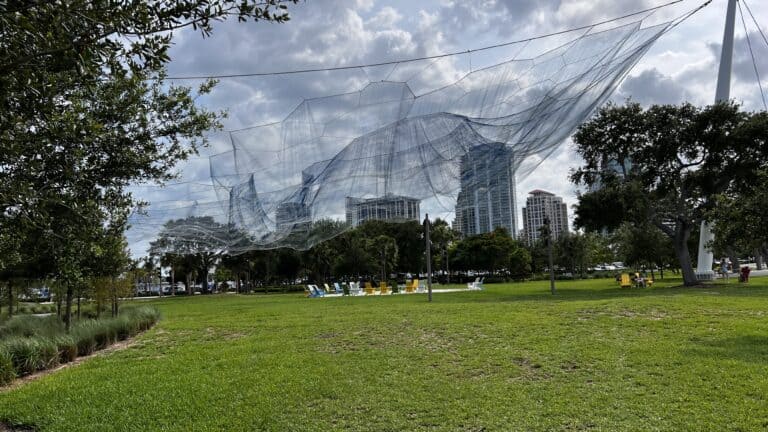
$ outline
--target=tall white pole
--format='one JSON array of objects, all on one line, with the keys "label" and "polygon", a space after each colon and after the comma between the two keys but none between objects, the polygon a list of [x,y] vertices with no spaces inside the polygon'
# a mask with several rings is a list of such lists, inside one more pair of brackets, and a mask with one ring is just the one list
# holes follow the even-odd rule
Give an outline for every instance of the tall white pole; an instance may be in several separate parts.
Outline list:
[{"label": "tall white pole", "polygon": [[[725,26],[721,54],[715,98],[715,102],[728,101],[730,97],[730,88],[735,24],[736,0],[728,0]],[[714,278],[714,273],[712,269],[713,259],[713,253],[705,246],[714,239],[714,235],[708,223],[702,221],[700,232],[698,255],[697,269],[696,273],[699,280],[710,280]]]}]

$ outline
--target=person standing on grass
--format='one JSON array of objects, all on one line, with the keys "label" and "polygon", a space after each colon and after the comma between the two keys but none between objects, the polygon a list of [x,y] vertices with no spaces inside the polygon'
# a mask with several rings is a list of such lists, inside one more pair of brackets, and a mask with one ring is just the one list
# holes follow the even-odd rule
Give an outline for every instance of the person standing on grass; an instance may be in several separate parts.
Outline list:
[{"label": "person standing on grass", "polygon": [[721,261],[721,269],[720,269],[722,276],[725,279],[726,283],[729,279],[729,264],[727,258],[722,258]]}]

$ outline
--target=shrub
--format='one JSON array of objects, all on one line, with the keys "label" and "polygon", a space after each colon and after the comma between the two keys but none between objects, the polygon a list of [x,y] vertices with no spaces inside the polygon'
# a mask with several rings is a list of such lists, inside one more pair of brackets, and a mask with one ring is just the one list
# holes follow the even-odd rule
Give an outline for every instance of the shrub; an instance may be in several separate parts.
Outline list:
[{"label": "shrub", "polygon": [[76,340],[70,335],[58,335],[53,340],[57,347],[59,356],[59,363],[66,363],[72,361],[77,357],[78,353],[78,346]]},{"label": "shrub", "polygon": [[3,342],[4,349],[10,356],[15,371],[17,375],[24,375],[55,366],[58,362],[58,350],[55,344],[49,339],[42,337],[17,337],[9,338]]},{"label": "shrub", "polygon": [[88,355],[99,349],[106,347],[118,340],[123,340],[143,330],[150,328],[159,318],[159,311],[152,306],[126,307],[119,318],[107,318],[100,320],[81,320],[73,325],[69,334],[65,334],[63,324],[59,322],[57,317],[16,316],[7,321],[0,329],[0,385],[8,384],[14,377],[28,374],[74,360],[78,356]]},{"label": "shrub", "polygon": [[141,307],[129,308],[124,309],[123,316],[133,322],[135,327],[132,334],[149,329],[153,325],[159,320],[160,316],[159,312],[156,308],[148,306],[139,306]]},{"label": "shrub", "polygon": [[124,340],[136,333],[136,328],[133,324],[129,317],[121,316],[113,321],[114,330],[116,335],[117,340]]},{"label": "shrub", "polygon": [[14,368],[11,355],[4,349],[0,349],[0,385],[4,385],[9,383],[16,377],[16,373]]},{"label": "shrub", "polygon": [[28,337],[35,336],[52,336],[64,333],[64,327],[57,317],[53,316],[42,317],[34,316],[26,316],[21,315],[12,317],[4,325],[0,327],[0,338],[15,336],[24,336]]},{"label": "shrub", "polygon": [[77,355],[82,356],[91,354],[96,350],[97,344],[95,336],[95,330],[93,326],[89,324],[90,320],[77,323],[70,331],[70,334],[73,338],[77,347]]}]

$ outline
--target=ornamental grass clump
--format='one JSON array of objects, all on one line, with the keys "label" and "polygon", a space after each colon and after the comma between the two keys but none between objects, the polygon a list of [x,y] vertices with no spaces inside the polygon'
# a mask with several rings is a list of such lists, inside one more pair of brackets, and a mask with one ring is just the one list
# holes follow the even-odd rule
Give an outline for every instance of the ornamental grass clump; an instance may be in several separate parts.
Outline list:
[{"label": "ornamental grass clump", "polygon": [[92,320],[79,322],[71,328],[70,333],[76,343],[78,356],[83,356],[92,354],[97,349],[98,343],[96,337],[97,327]]},{"label": "ornamental grass clump", "polygon": [[3,348],[5,347],[0,347],[0,385],[4,385],[9,383],[16,377],[16,373],[13,364],[11,355]]},{"label": "ornamental grass clump", "polygon": [[26,375],[41,370],[53,367],[57,365],[59,360],[59,354],[57,346],[49,339],[45,337],[24,337],[14,336],[3,341],[1,350],[7,351],[10,356],[12,363],[17,375]]},{"label": "ornamental grass clump", "polygon": [[4,339],[5,337],[16,336],[30,337],[33,336],[46,336],[50,337],[64,333],[64,324],[55,316],[47,316],[43,317],[26,315],[19,315],[11,318],[0,327],[0,339]]},{"label": "ornamental grass clump", "polygon": [[30,374],[40,370],[51,368],[61,363],[71,362],[78,356],[84,356],[105,348],[118,341],[126,339],[150,328],[159,318],[159,313],[153,306],[126,307],[119,317],[99,319],[85,319],[75,322],[67,334],[63,325],[56,316],[47,317],[31,316],[18,316],[10,319],[0,327],[0,385],[6,384],[15,377]]},{"label": "ornamental grass clump", "polygon": [[160,313],[156,308],[148,306],[143,306],[125,310],[125,316],[135,323],[136,329],[138,331],[143,331],[148,329],[158,321],[160,317]]},{"label": "ornamental grass clump", "polygon": [[77,357],[78,353],[78,346],[76,341],[73,336],[67,334],[55,336],[53,340],[57,347],[59,355],[59,363],[67,363],[73,361]]}]

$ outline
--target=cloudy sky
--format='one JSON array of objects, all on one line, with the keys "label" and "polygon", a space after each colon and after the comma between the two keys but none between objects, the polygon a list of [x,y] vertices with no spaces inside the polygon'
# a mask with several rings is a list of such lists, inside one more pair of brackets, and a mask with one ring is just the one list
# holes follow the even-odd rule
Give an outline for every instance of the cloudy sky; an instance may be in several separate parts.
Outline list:
[{"label": "cloudy sky", "polygon": [[[586,25],[666,3],[661,0],[307,0],[290,6],[291,20],[286,24],[225,22],[216,24],[212,37],[204,38],[191,30],[175,34],[169,76],[212,75],[278,71],[378,63],[468,50]],[[643,104],[691,102],[698,105],[710,104],[713,99],[727,0],[713,0],[711,4],[661,38],[627,76],[611,98],[619,102],[630,98]],[[391,67],[349,71],[341,73],[222,79],[212,94],[199,101],[208,108],[228,111],[224,130],[237,130],[283,119],[304,99],[357,90],[368,81],[384,80]],[[232,150],[227,132],[210,134],[212,144],[202,156],[180,167],[182,184],[163,190],[150,187],[136,189],[136,195],[154,202],[173,201],[181,194],[191,199],[204,195],[209,176],[208,156]],[[518,183],[518,202],[522,204],[531,189],[545,189],[564,197],[569,206],[576,202],[576,188],[567,181],[568,171],[580,162],[567,140],[530,175]],[[763,105],[738,11],[731,96],[750,110],[762,109]],[[454,75],[446,74],[445,79],[509,58],[510,50],[494,50],[482,54],[459,56],[448,61]],[[768,84],[768,46],[757,31],[745,9],[744,13],[764,87]],[[679,16],[704,2],[700,0],[687,0],[657,11],[647,21],[652,24]],[[151,226],[147,225],[129,235],[134,255],[144,253]],[[748,4],[764,31],[768,30],[768,3],[752,0]]]}]

